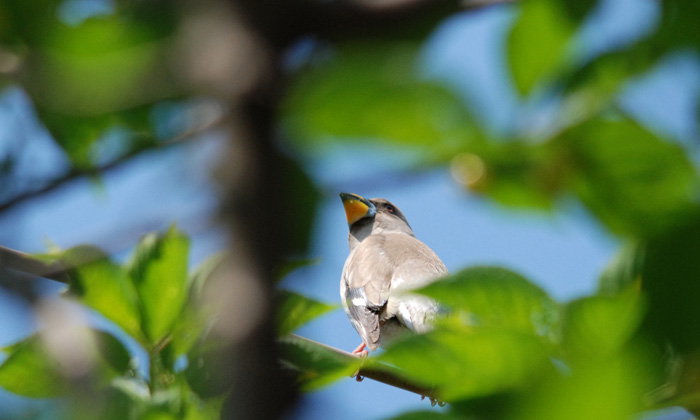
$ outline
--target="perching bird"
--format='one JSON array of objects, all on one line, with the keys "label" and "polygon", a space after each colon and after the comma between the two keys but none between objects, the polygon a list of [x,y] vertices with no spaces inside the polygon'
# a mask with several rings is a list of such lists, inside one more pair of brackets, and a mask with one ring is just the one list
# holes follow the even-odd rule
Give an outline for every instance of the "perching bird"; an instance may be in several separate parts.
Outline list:
[{"label": "perching bird", "polygon": [[350,252],[343,269],[340,287],[341,301],[349,319],[364,341],[353,353],[366,353],[365,347],[374,350],[407,329],[420,333],[427,331],[439,310],[438,304],[427,297],[409,293],[447,274],[446,266],[431,249],[416,238],[406,218],[398,208],[387,200],[379,198],[367,199],[355,194],[341,193],[349,227],[349,242]]}]

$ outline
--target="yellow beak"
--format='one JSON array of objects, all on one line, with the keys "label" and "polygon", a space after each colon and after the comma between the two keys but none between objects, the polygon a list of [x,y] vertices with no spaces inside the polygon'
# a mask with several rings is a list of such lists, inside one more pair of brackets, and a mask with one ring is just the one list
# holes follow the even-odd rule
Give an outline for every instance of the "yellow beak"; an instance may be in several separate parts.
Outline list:
[{"label": "yellow beak", "polygon": [[366,217],[373,217],[376,212],[376,207],[368,200],[358,195],[349,193],[340,193],[340,194],[346,214],[348,225],[352,225],[359,220]]}]

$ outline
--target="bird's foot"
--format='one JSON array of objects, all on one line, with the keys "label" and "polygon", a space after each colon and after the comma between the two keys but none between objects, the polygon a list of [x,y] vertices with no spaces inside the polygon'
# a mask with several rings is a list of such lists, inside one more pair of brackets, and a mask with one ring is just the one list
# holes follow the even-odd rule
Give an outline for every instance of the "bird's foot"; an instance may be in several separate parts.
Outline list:
[{"label": "bird's foot", "polygon": [[[363,341],[363,343],[359,345],[356,349],[352,351],[352,354],[357,356],[363,359],[367,358],[370,352],[366,349],[366,345]],[[359,369],[351,376],[354,377],[357,382],[359,382],[363,381],[364,377],[363,378],[360,374],[359,376],[360,369]]]},{"label": "bird's foot", "polygon": [[357,348],[352,351],[352,353],[361,357],[367,357],[368,353],[368,350],[366,350],[366,345],[363,341]]}]

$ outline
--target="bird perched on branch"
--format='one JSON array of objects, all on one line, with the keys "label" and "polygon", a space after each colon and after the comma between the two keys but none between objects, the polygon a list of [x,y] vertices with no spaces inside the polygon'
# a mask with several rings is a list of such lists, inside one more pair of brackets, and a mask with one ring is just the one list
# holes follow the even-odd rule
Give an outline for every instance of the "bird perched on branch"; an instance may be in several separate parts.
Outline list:
[{"label": "bird perched on branch", "polygon": [[410,293],[410,291],[421,287],[447,274],[446,266],[431,249],[416,238],[405,216],[393,203],[381,198],[366,199],[356,194],[341,193],[349,228],[349,244],[350,252],[343,269],[340,287],[341,301],[349,319],[364,341],[353,353],[367,355],[367,349],[374,350],[404,331],[425,332],[438,313],[438,304],[429,298]]}]

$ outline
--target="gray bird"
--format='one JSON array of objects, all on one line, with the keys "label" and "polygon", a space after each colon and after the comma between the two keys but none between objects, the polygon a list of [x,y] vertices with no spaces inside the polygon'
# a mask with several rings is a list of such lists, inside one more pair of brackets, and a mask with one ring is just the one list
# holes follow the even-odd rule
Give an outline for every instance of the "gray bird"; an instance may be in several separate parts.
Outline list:
[{"label": "gray bird", "polygon": [[364,341],[353,353],[366,353],[365,347],[373,351],[408,329],[419,333],[427,331],[439,310],[438,304],[429,298],[410,293],[410,291],[421,287],[447,274],[446,266],[431,249],[416,238],[406,218],[400,210],[389,201],[379,198],[367,199],[355,194],[341,193],[349,227],[349,244],[350,252],[343,269],[340,287],[341,300],[346,313],[352,324]]}]

